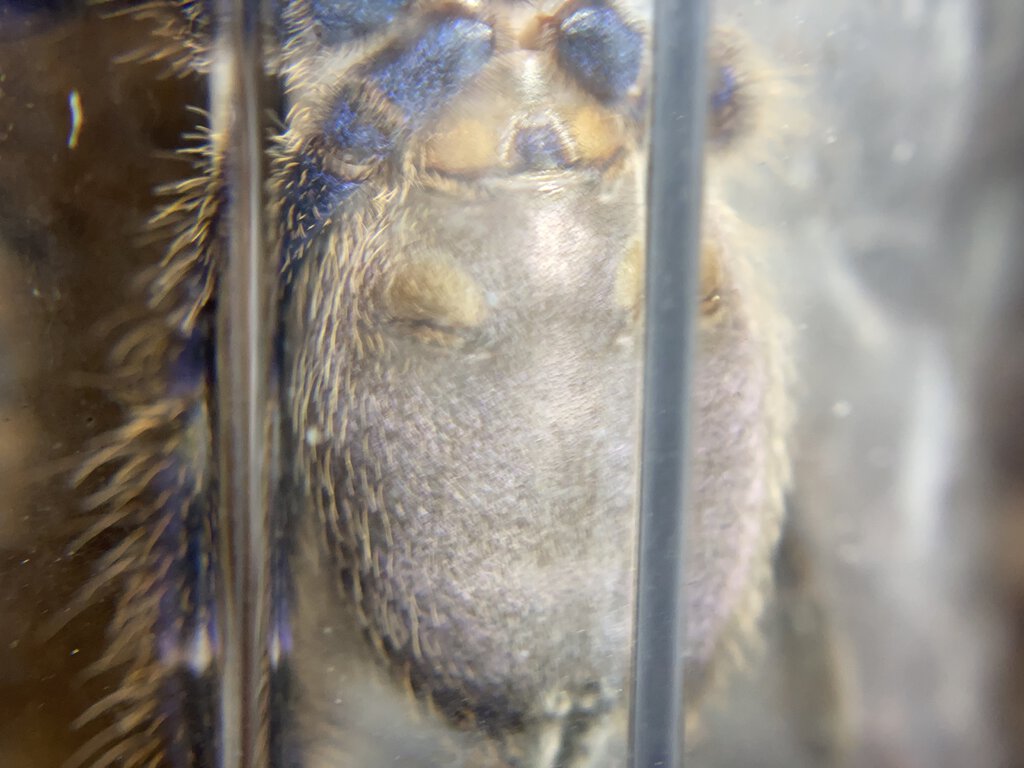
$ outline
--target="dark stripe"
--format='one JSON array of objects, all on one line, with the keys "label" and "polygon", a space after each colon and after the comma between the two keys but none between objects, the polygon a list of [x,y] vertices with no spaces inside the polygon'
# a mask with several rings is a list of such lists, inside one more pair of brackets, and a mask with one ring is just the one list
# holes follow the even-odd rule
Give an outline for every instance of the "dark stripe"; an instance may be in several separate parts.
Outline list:
[{"label": "dark stripe", "polygon": [[393,132],[388,125],[359,109],[359,94],[346,92],[339,99],[325,127],[325,136],[340,152],[341,157],[347,162],[355,164],[364,164],[381,160],[392,150],[394,145]]},{"label": "dark stripe", "polygon": [[512,147],[515,164],[519,170],[546,170],[565,167],[570,163],[565,145],[561,137],[551,124],[521,126],[515,133],[512,140]]},{"label": "dark stripe", "polygon": [[464,18],[449,18],[436,23],[427,29],[411,48],[392,49],[384,53],[371,67],[371,77],[384,94],[414,122],[433,113],[459,92],[488,62],[493,52],[493,29],[481,21]]},{"label": "dark stripe", "polygon": [[600,99],[608,101],[622,98],[638,78],[643,50],[643,38],[638,32],[629,27],[614,9],[605,7],[589,7],[575,11],[562,22],[557,46],[560,64],[576,78],[584,88]]}]

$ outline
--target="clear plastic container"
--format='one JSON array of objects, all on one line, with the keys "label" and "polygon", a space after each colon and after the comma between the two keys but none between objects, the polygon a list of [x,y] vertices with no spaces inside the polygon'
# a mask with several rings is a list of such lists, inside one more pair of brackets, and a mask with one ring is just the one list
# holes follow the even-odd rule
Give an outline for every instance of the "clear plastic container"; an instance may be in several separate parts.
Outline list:
[{"label": "clear plastic container", "polygon": [[482,766],[529,768],[683,764],[686,768],[1016,765],[1023,759],[1013,617],[1021,602],[1017,320],[1023,129],[1015,109],[1024,62],[1012,33],[1023,19],[1009,0],[909,0],[897,3],[723,0],[705,4],[655,0],[416,2],[410,0],[0,1],[0,757],[13,768],[75,766]]}]

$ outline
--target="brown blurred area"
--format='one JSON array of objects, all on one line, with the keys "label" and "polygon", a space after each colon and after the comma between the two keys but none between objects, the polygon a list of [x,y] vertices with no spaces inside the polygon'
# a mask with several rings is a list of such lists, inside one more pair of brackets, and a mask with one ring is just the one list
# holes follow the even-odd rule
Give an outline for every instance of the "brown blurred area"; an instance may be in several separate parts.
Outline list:
[{"label": "brown blurred area", "polygon": [[1003,624],[1003,643],[992,667],[995,724],[1002,739],[1006,768],[1024,768],[1024,341],[1024,110],[1024,54],[1018,31],[1024,27],[1024,6],[1018,3],[990,0],[985,3],[979,45],[987,54],[984,76],[988,86],[983,92],[975,122],[974,150],[966,159],[966,183],[954,197],[957,227],[972,248],[972,257],[998,264],[996,299],[989,315],[981,320],[978,336],[963,340],[966,346],[984,340],[979,349],[980,369],[976,398],[986,473],[983,479],[992,510],[985,520],[991,554],[979,589],[992,594]]},{"label": "brown blurred area", "polygon": [[[96,604],[72,618],[76,597],[92,573],[100,541],[71,557],[68,545],[84,522],[67,480],[90,439],[118,422],[118,409],[103,393],[115,323],[139,304],[138,271],[159,257],[161,248],[143,235],[158,202],[153,188],[187,174],[187,165],[171,155],[195,119],[184,105],[201,103],[198,83],[161,77],[162,66],[122,60],[145,41],[146,27],[126,17],[103,19],[93,3],[71,1],[56,3],[0,2],[0,386],[3,396],[0,406],[0,763],[11,768],[57,768],[90,733],[72,726],[74,719],[110,689],[105,677],[88,672],[104,642],[107,606]],[[80,110],[77,141],[73,140],[72,102]]]}]

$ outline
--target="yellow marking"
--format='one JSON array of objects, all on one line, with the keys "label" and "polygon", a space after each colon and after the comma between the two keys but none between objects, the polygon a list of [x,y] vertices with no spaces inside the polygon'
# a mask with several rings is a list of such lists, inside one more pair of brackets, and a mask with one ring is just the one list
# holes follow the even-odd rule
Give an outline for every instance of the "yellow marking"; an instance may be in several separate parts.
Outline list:
[{"label": "yellow marking", "polygon": [[[645,261],[642,243],[637,242],[630,249],[617,267],[614,290],[616,305],[628,311],[636,311],[643,303],[645,282],[644,265]],[[711,316],[717,313],[721,306],[722,299],[721,290],[723,278],[722,267],[722,246],[715,240],[706,238],[702,245],[699,272],[699,287],[700,313],[704,316]]]},{"label": "yellow marking", "polygon": [[474,173],[490,169],[498,165],[497,139],[493,131],[480,121],[472,119],[462,119],[442,128],[428,140],[426,148],[427,167],[434,170],[454,174]]},{"label": "yellow marking", "polygon": [[67,141],[67,145],[69,149],[73,149],[77,148],[80,133],[84,120],[84,113],[82,107],[80,95],[77,89],[72,89],[69,95],[69,105],[71,117],[71,126]]},{"label": "yellow marking", "polygon": [[399,267],[387,291],[385,298],[392,316],[399,320],[429,322],[452,328],[472,328],[481,324],[488,313],[483,291],[473,278],[448,259],[437,257],[419,260],[404,264]]},{"label": "yellow marking", "polygon": [[634,311],[641,305],[644,291],[644,252],[641,242],[635,242],[618,266],[616,275],[614,292],[617,305],[626,310]]},{"label": "yellow marking", "polygon": [[598,163],[611,159],[623,146],[625,142],[624,129],[620,117],[606,110],[588,105],[577,110],[571,119],[571,132],[575,140],[581,160],[586,163]]},{"label": "yellow marking", "polygon": [[714,314],[720,309],[721,303],[722,266],[723,250],[721,245],[717,240],[705,239],[701,248],[700,271],[700,310],[702,315],[709,316]]}]

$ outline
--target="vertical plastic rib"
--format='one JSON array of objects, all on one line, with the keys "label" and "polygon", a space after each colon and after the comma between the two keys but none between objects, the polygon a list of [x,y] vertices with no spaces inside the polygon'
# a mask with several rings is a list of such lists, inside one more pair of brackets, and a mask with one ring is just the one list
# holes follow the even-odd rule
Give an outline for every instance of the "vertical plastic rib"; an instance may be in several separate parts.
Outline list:
[{"label": "vertical plastic rib", "polygon": [[689,399],[697,299],[706,79],[705,57],[708,16],[708,0],[656,0],[653,42],[653,90],[649,160],[644,390],[636,628],[630,736],[632,768],[674,768],[683,764],[683,653],[685,637],[684,521],[690,436]]},{"label": "vertical plastic rib", "polygon": [[260,95],[262,73],[261,0],[217,0],[211,92],[213,141],[221,143],[227,177],[227,221],[221,223],[226,255],[218,292],[216,408],[218,414],[221,547],[221,561],[225,579],[222,726],[222,761],[225,768],[263,768],[267,761],[264,699],[267,695],[265,677],[267,606],[267,567],[269,562],[266,445],[269,343],[267,259],[263,239],[263,114]]}]

